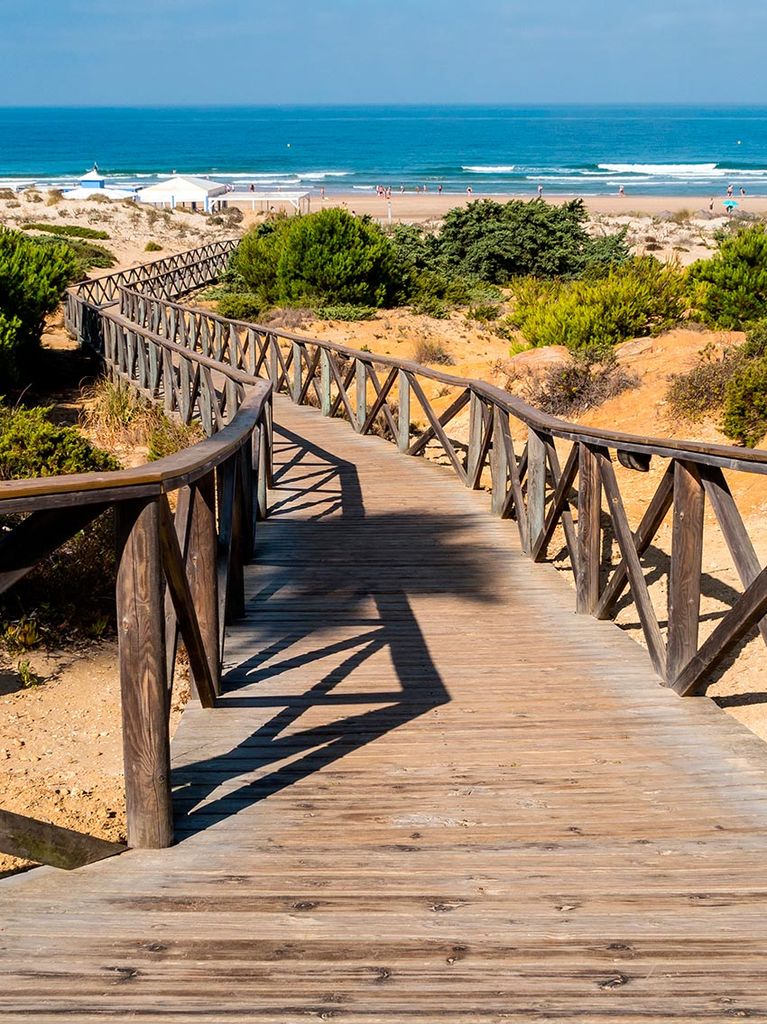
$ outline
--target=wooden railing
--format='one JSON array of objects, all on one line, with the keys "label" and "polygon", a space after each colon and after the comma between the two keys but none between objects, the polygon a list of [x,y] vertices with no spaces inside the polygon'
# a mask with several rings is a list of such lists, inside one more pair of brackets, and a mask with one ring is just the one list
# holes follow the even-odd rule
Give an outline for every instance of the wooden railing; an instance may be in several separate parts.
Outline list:
[{"label": "wooden railing", "polygon": [[[0,482],[0,516],[13,515],[17,525],[0,540],[0,594],[8,590],[61,545],[104,513],[114,513],[117,542],[116,593],[128,835],[129,846],[164,847],[173,841],[169,745],[170,700],[179,638],[186,649],[194,691],[205,708],[214,708],[220,686],[225,624],[244,611],[243,566],[253,555],[257,522],[267,515],[267,489],[271,473],[271,384],[236,368],[219,364],[123,318],[115,307],[94,308],[89,284],[69,294],[71,323],[89,326],[88,340],[99,346],[106,370],[187,423],[199,421],[208,437],[197,445],[149,465],[122,471]],[[8,812],[0,812],[0,848],[5,852],[70,867],[117,852],[114,845]],[[199,261],[191,260],[191,279],[199,278]]]},{"label": "wooden railing", "polygon": [[[514,396],[485,382],[460,378],[429,367],[283,331],[235,321],[120,286],[120,307],[123,317],[218,363],[267,377],[296,403],[317,405],[325,415],[345,417],[359,433],[379,433],[412,457],[436,448],[466,486],[477,489],[489,475],[494,513],[515,520],[523,550],[535,561],[544,561],[557,533],[574,574],[576,611],[603,619],[611,618],[627,590],[633,602],[653,667],[662,680],[683,696],[697,691],[728,652],[756,625],[767,643],[767,569],[762,569],[724,472],[767,474],[767,452],[720,445],[652,438],[584,427],[541,413]],[[706,500],[710,504],[744,590],[704,641],[700,641],[703,526]],[[668,625],[664,635],[651,597],[641,561],[670,511],[673,520],[668,581]],[[665,469],[636,529],[630,526],[619,481],[625,470],[647,473],[653,459],[663,460]],[[469,424],[464,444],[449,436],[448,426],[468,407]],[[440,412],[425,390],[437,386],[443,392]],[[412,417],[421,419],[423,425],[413,431]],[[611,557],[614,543],[619,559]]]}]

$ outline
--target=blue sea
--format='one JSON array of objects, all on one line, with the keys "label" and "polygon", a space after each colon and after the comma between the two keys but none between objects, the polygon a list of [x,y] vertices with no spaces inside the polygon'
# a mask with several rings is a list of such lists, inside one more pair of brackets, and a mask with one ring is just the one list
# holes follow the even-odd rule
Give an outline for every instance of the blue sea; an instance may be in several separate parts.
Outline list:
[{"label": "blue sea", "polygon": [[431,191],[442,185],[445,192],[464,192],[470,184],[475,194],[533,195],[542,184],[547,194],[597,195],[615,193],[622,184],[628,195],[703,195],[723,193],[730,182],[754,195],[767,195],[767,107],[577,106],[495,107],[348,107],[0,108],[0,184],[30,182],[65,187],[96,162],[117,186],[142,186],[174,172],[209,176],[234,185],[335,192],[371,191],[378,185],[414,190],[425,185]]}]

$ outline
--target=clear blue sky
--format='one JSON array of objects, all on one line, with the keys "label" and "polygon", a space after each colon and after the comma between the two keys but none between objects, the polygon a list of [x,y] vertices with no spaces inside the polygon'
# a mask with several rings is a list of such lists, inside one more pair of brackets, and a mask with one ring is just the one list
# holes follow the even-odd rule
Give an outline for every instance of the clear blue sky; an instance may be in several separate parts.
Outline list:
[{"label": "clear blue sky", "polygon": [[0,105],[376,103],[691,102],[767,103],[764,43],[767,34],[766,0],[741,0],[732,6],[720,0],[524,0],[223,0],[0,0]]}]

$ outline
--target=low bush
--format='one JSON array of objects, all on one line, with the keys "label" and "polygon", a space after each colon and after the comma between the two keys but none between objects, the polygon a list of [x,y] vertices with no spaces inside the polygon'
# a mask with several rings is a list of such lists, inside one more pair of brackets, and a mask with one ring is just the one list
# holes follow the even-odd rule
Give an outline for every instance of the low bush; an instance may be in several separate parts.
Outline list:
[{"label": "low bush", "polygon": [[447,348],[438,341],[430,338],[422,338],[417,342],[414,354],[414,361],[424,364],[451,365],[455,362]]},{"label": "low bush", "polygon": [[723,431],[727,437],[740,444],[751,447],[758,445],[767,432],[767,358],[761,357],[746,362],[732,377],[726,385],[722,426]]},{"label": "low bush", "polygon": [[42,223],[23,224],[23,230],[32,230],[51,233],[61,236],[94,240],[106,240],[110,237],[108,233],[99,229],[94,229],[79,225],[56,224]]},{"label": "low bush", "polygon": [[201,441],[204,436],[201,426],[195,422],[187,425],[171,419],[163,415],[158,409],[152,408],[149,420],[149,427],[147,435],[148,459],[154,461],[179,452]]},{"label": "low bush", "polygon": [[739,348],[732,348],[719,353],[713,345],[707,345],[700,352],[695,366],[687,372],[671,375],[665,399],[672,419],[694,423],[721,410],[724,405],[727,386],[733,376],[743,364],[743,351]]},{"label": "low bush", "polygon": [[688,271],[694,309],[708,325],[722,329],[737,329],[767,315],[767,226],[759,224],[741,230],[721,240],[719,250],[713,257],[693,264]]},{"label": "low bush", "polygon": [[120,465],[110,454],[94,446],[74,427],[58,425],[51,421],[49,407],[11,408],[0,402],[0,479],[7,480],[75,473],[119,469]]},{"label": "low bush", "polygon": [[319,320],[334,321],[332,320],[353,322],[370,320],[376,316],[376,309],[369,306],[363,306],[348,304],[335,305],[319,307],[315,312]]},{"label": "low bush", "polygon": [[116,257],[109,249],[97,243],[76,238],[72,238],[50,234],[30,239],[40,246],[47,246],[66,245],[75,258],[74,280],[85,278],[89,269],[108,269],[114,266],[116,262]]},{"label": "low bush", "polygon": [[146,244],[143,251],[150,252],[158,252],[162,251],[163,247],[158,243],[150,239]]},{"label": "low bush", "polygon": [[568,362],[548,368],[541,377],[532,377],[526,389],[526,398],[539,409],[552,415],[563,416],[574,416],[600,405],[609,399],[637,386],[640,381],[619,365],[611,353],[601,358],[590,352],[574,353]]},{"label": "low bush", "polygon": [[663,330],[679,320],[685,308],[684,278],[676,267],[662,264],[650,256],[635,258],[598,279],[567,282],[548,282],[536,280],[517,284],[514,290],[515,304],[508,322],[521,331],[531,346],[563,345],[574,351],[589,349],[606,350],[623,340]]},{"label": "low bush", "polygon": [[232,319],[242,321],[256,321],[263,315],[265,308],[263,303],[258,295],[252,293],[224,292],[217,299],[217,310],[220,315]]}]

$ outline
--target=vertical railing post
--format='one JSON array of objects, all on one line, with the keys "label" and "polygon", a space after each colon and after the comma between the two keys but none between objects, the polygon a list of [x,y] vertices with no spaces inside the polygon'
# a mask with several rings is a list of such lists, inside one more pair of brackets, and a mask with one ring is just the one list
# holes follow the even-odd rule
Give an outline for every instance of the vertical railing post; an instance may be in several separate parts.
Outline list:
[{"label": "vertical railing post", "polygon": [[367,366],[361,359],[355,359],[355,381],[356,403],[354,427],[357,432],[361,432],[367,417]]},{"label": "vertical railing post", "polygon": [[668,598],[668,629],[667,680],[671,683],[697,652],[699,627],[705,494],[698,469],[693,463],[677,460],[674,466],[673,517],[671,559]]},{"label": "vertical railing post", "polygon": [[293,381],[291,391],[291,398],[294,403],[298,403],[302,388],[302,345],[298,342],[292,341],[293,363]]},{"label": "vertical railing post", "polygon": [[544,439],[540,433],[532,428],[528,428],[528,459],[527,496],[528,525],[530,547],[533,551],[537,541],[544,528],[545,514],[546,474],[546,447]]},{"label": "vertical railing post", "polygon": [[217,547],[215,475],[211,472],[197,481],[192,490],[192,504],[187,563],[187,575],[199,626],[216,694],[220,694],[220,665],[217,580]]},{"label": "vertical railing post", "polygon": [[279,344],[278,338],[270,332],[267,336],[267,342],[269,349],[268,361],[270,378],[277,391],[277,383],[280,371],[280,367],[277,348]]},{"label": "vertical railing post", "polygon": [[411,391],[409,379],[404,371],[398,370],[398,435],[397,439],[398,447],[401,452],[407,452],[410,446],[410,419]]},{"label": "vertical railing post", "polygon": [[321,410],[323,415],[329,416],[332,407],[331,396],[331,380],[330,355],[327,349],[323,348],[321,351],[320,362],[320,381],[321,403]]},{"label": "vertical railing post", "polygon": [[470,397],[468,450],[466,464],[467,486],[473,489],[479,488],[480,465],[487,415],[486,406],[472,389]]},{"label": "vertical railing post", "polygon": [[576,568],[576,612],[583,614],[594,614],[599,603],[599,578],[601,554],[601,481],[597,458],[585,443],[579,443],[578,529],[578,564]]},{"label": "vertical railing post", "polygon": [[491,511],[498,516],[502,514],[506,501],[510,473],[508,462],[508,455],[505,440],[503,417],[508,417],[508,413],[496,405],[493,410],[493,436],[490,460],[492,484]]},{"label": "vertical railing post", "polygon": [[118,568],[116,590],[128,844],[133,847],[158,849],[169,846],[173,839],[170,779],[169,707],[165,643],[164,580],[161,565],[159,507],[158,501],[133,500],[117,504]]}]

